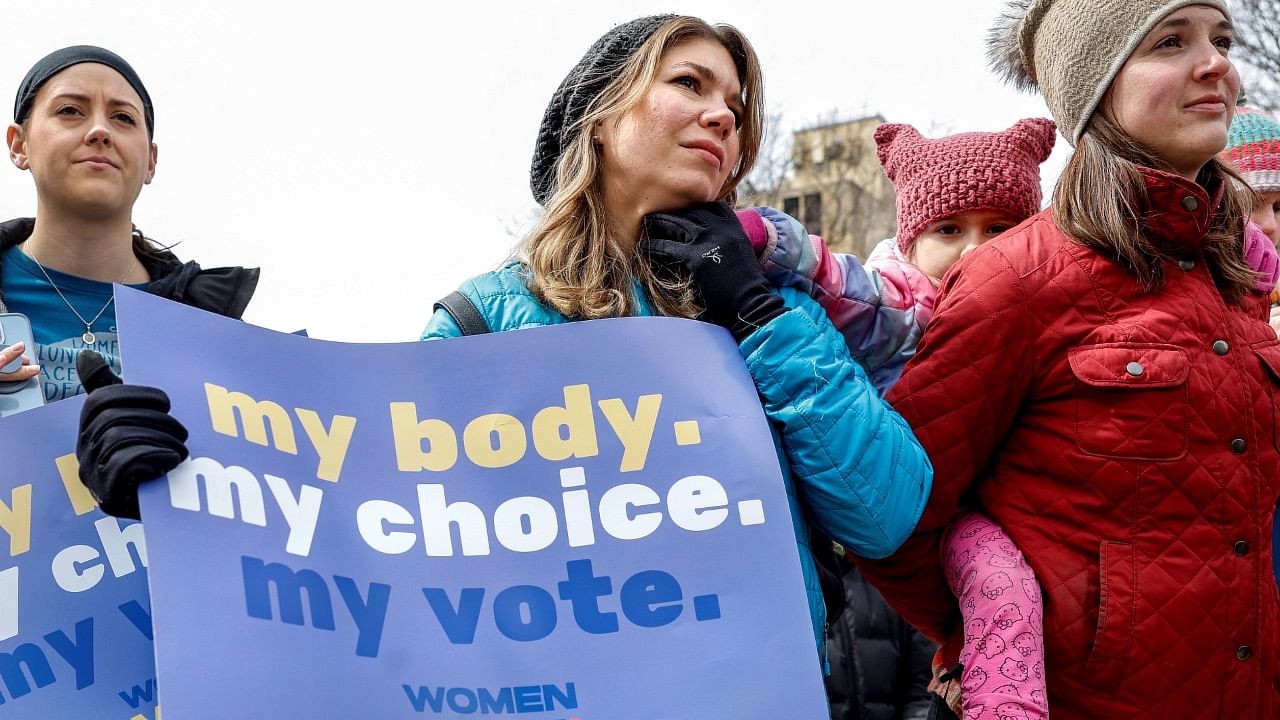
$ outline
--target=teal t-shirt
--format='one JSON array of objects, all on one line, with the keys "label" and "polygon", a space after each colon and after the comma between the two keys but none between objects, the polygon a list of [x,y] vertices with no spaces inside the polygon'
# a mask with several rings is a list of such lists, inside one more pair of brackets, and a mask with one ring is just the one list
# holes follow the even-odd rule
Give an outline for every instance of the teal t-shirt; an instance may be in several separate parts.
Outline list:
[{"label": "teal t-shirt", "polygon": [[[53,402],[84,393],[76,371],[76,361],[80,353],[88,347],[102,354],[116,373],[121,373],[114,303],[107,305],[112,296],[112,284],[77,277],[46,268],[48,275],[85,320],[90,320],[107,306],[91,327],[94,337],[93,345],[87,346],[82,338],[85,333],[85,326],[68,307],[34,261],[17,246],[5,251],[0,261],[0,283],[9,312],[22,313],[30,319],[37,347],[46,401]],[[144,289],[145,284],[131,286]]]}]

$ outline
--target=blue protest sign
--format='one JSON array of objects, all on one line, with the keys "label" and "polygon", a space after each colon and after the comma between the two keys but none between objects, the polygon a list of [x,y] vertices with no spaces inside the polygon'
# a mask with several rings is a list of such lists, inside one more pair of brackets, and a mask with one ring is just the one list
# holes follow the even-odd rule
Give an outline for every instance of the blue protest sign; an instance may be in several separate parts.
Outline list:
[{"label": "blue protest sign", "polygon": [[78,479],[74,448],[82,398],[75,398],[0,419],[0,556],[7,558],[0,568],[0,718],[88,718],[148,720],[155,718],[157,699],[146,572],[147,555],[140,524],[103,515]]},{"label": "blue protest sign", "polygon": [[656,718],[821,718],[827,713],[788,506],[771,436],[751,381],[728,334],[707,325],[672,319],[611,320],[429,343],[349,346],[274,333],[117,288],[118,320],[131,381],[165,387],[190,434],[191,459],[140,494],[148,534],[157,659],[167,716],[184,720],[286,717],[462,717],[510,714],[553,720],[652,720]]}]

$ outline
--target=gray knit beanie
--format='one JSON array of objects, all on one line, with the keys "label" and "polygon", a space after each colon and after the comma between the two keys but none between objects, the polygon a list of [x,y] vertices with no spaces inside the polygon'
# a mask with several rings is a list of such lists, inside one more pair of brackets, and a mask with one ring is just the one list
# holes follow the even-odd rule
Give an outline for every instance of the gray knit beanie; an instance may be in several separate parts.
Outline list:
[{"label": "gray knit beanie", "polygon": [[596,41],[563,80],[546,108],[538,133],[530,170],[530,186],[536,201],[544,206],[555,189],[557,166],[564,151],[581,132],[580,123],[589,105],[620,73],[624,65],[663,24],[678,16],[668,14],[644,17],[616,26]]},{"label": "gray knit beanie", "polygon": [[1202,5],[1218,9],[1230,20],[1227,0],[1012,0],[988,35],[988,56],[997,72],[1022,91],[1040,90],[1057,125],[1074,148],[1102,98],[1121,68],[1145,36],[1169,14],[1187,6]]}]

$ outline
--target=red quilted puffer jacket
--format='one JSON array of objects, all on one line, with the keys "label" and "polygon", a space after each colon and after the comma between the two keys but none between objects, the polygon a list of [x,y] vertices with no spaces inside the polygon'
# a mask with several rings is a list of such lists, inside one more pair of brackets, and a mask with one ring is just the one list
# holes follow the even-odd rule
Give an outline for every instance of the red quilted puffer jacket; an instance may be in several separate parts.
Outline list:
[{"label": "red quilted puffer jacket", "polygon": [[935,316],[889,399],[911,425],[933,461],[936,477],[927,510],[912,538],[892,557],[858,564],[906,619],[937,640],[957,630],[957,607],[938,564],[940,532],[962,502],[976,502],[1009,532],[1036,571],[1043,586],[1049,704],[1054,720],[1118,718],[1263,720],[1280,717],[1278,597],[1272,566],[1272,519],[1280,487],[1280,424],[1280,340],[1263,319],[1266,302],[1251,295],[1244,308],[1224,302],[1203,261],[1199,246],[1218,200],[1183,178],[1149,170],[1146,236],[1181,259],[1167,262],[1163,289],[1147,295],[1124,267],[1064,237],[1047,210],[966,256],[944,282]]}]

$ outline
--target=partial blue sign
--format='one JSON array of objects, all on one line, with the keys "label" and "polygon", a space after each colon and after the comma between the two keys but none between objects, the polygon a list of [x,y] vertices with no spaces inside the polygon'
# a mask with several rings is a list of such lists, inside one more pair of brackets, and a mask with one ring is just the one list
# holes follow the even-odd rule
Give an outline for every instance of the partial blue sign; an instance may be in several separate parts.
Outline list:
[{"label": "partial blue sign", "polygon": [[238,718],[463,718],[503,714],[552,720],[653,720],[657,718],[822,718],[827,712],[784,487],[771,435],[749,376],[729,335],[705,324],[671,319],[611,320],[429,343],[358,345],[324,342],[266,331],[117,287],[118,319],[130,381],[165,387],[190,434],[191,459],[140,494],[148,533],[157,656],[166,716],[186,720]]},{"label": "partial blue sign", "polygon": [[74,449],[82,398],[74,398],[0,419],[0,558],[0,689],[0,718],[94,718],[126,720],[155,720],[157,699],[146,572],[147,554],[140,524],[103,515],[78,479]]}]

